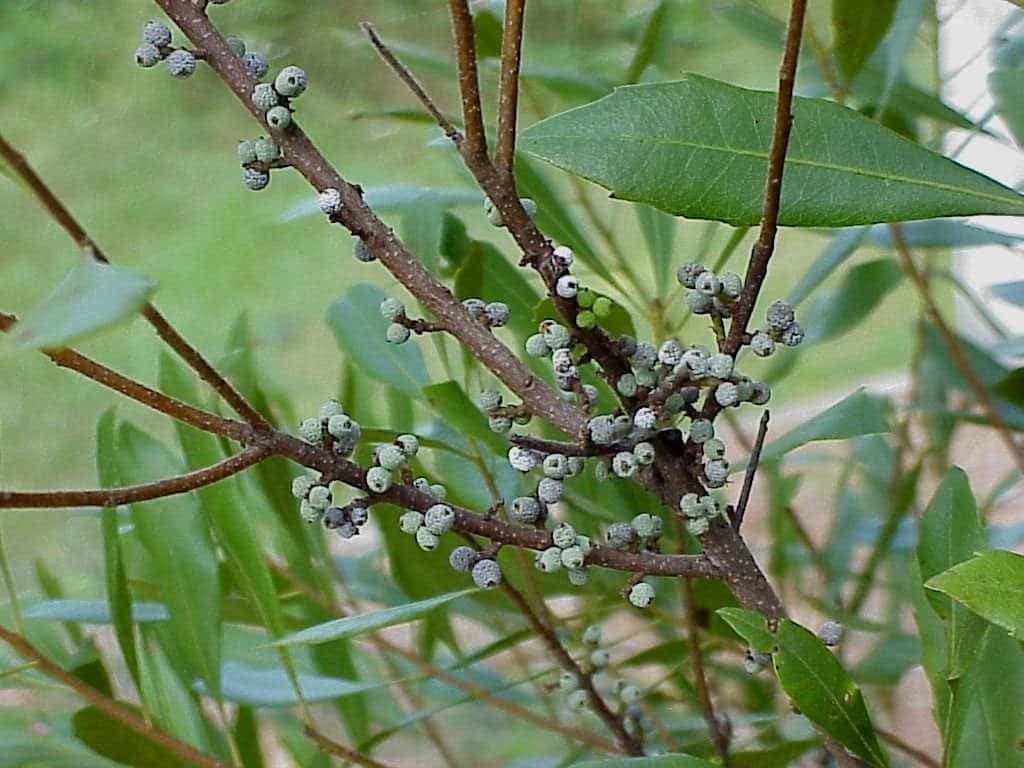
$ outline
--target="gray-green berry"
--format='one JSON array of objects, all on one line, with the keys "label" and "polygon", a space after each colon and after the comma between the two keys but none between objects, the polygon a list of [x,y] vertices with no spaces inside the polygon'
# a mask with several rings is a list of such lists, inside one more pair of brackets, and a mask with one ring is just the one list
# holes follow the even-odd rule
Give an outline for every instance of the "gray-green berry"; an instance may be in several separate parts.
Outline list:
[{"label": "gray-green berry", "polygon": [[186,78],[193,74],[196,68],[196,60],[193,54],[189,51],[182,49],[178,49],[169,54],[165,61],[166,70],[170,76],[177,78]]},{"label": "gray-green berry", "polygon": [[278,159],[281,155],[280,148],[273,139],[265,137],[260,137],[253,142],[256,160],[263,163],[270,163]]},{"label": "gray-green berry", "polygon": [[715,399],[718,404],[724,407],[736,405],[740,400],[737,385],[731,382],[722,382],[715,390]]},{"label": "gray-green berry", "polygon": [[490,327],[502,327],[507,324],[510,314],[510,310],[507,304],[500,302],[490,302],[484,308],[484,314]]},{"label": "gray-green berry", "polygon": [[300,515],[305,522],[312,524],[318,521],[324,512],[324,509],[313,506],[307,499],[303,499],[300,504]]},{"label": "gray-green berry", "polygon": [[703,447],[703,454],[708,460],[723,459],[725,452],[725,446],[724,442],[717,438],[712,438],[704,442]]},{"label": "gray-green berry", "polygon": [[692,262],[681,265],[678,269],[676,274],[678,282],[685,287],[691,289],[695,287],[697,277],[701,274],[706,271],[705,267],[699,263]]},{"label": "gray-green berry", "polygon": [[570,546],[561,550],[561,560],[564,567],[570,570],[576,570],[582,567],[585,559],[582,547],[576,546]]},{"label": "gray-green berry", "polygon": [[503,399],[501,393],[495,390],[488,389],[484,389],[477,395],[477,402],[481,409],[486,412],[490,412],[495,410],[501,406]]},{"label": "gray-green berry", "polygon": [[532,497],[526,496],[514,498],[510,506],[508,512],[509,519],[515,523],[526,524],[532,524],[536,522],[540,516],[541,508],[539,502]]},{"label": "gray-green berry", "polygon": [[564,479],[568,472],[568,458],[562,454],[548,454],[542,463],[542,470],[545,476],[559,480]]},{"label": "gray-green berry", "polygon": [[399,519],[399,525],[402,532],[411,535],[415,535],[416,531],[422,527],[424,519],[423,514],[415,510],[409,510],[401,515]]},{"label": "gray-green berry", "polygon": [[445,486],[438,484],[431,484],[430,489],[430,493],[436,500],[442,501],[446,499],[447,493]]},{"label": "gray-green berry", "polygon": [[738,274],[731,272],[720,274],[719,278],[721,285],[721,292],[727,299],[735,299],[739,297],[742,292],[743,284],[742,278]]},{"label": "gray-green berry", "polygon": [[346,439],[357,435],[362,432],[359,426],[351,417],[343,413],[330,416],[327,420],[327,430],[332,437],[339,439]]},{"label": "gray-green berry", "polygon": [[589,581],[589,573],[586,567],[581,567],[568,570],[567,573],[568,580],[572,586],[583,586]]},{"label": "gray-green berry", "polygon": [[279,96],[270,84],[260,83],[255,86],[251,95],[251,101],[254,107],[264,112],[279,104]]},{"label": "gray-green berry", "polygon": [[727,479],[729,474],[729,463],[721,458],[707,462],[704,468],[705,475],[709,484],[713,487],[721,487]]},{"label": "gray-green berry", "polygon": [[596,646],[601,643],[602,634],[602,630],[599,625],[593,624],[586,627],[583,632],[581,638],[583,642],[588,645]]},{"label": "gray-green berry", "polygon": [[449,506],[445,504],[437,504],[430,507],[424,517],[424,525],[432,532],[439,536],[450,530],[455,520],[455,514],[453,509]]},{"label": "gray-green berry", "polygon": [[312,506],[318,509],[325,509],[329,506],[331,499],[331,493],[329,488],[324,485],[316,485],[310,489],[307,499]]},{"label": "gray-green berry", "polygon": [[483,589],[491,589],[496,587],[502,582],[502,573],[499,565],[494,559],[481,559],[472,568],[471,575],[474,582],[477,587]]},{"label": "gray-green berry", "polygon": [[440,545],[440,537],[424,526],[416,529],[415,537],[417,544],[422,550],[428,552],[433,551]]},{"label": "gray-green berry", "polygon": [[768,403],[771,397],[771,390],[768,384],[763,382],[753,382],[752,389],[750,398],[750,402],[756,405],[764,405]]},{"label": "gray-green berry", "polygon": [[616,389],[621,396],[625,397],[634,397],[637,392],[637,381],[634,373],[625,373],[616,380]]},{"label": "gray-green berry", "polygon": [[245,165],[256,162],[258,159],[256,152],[256,145],[255,141],[249,140],[244,140],[239,142],[237,150],[237,154],[240,164]]},{"label": "gray-green berry", "polygon": [[657,414],[655,410],[649,407],[641,407],[634,413],[633,420],[634,426],[638,429],[645,431],[653,430],[657,422]]},{"label": "gray-green berry", "polygon": [[247,52],[242,57],[242,64],[248,74],[254,79],[259,80],[266,74],[269,69],[269,65],[266,60],[261,54],[254,52]]},{"label": "gray-green berry", "polygon": [[571,342],[571,335],[568,329],[561,325],[552,321],[546,321],[541,324],[540,331],[548,347],[552,350],[570,347]]},{"label": "gray-green berry", "polygon": [[538,457],[536,453],[528,449],[518,446],[512,446],[509,450],[507,456],[509,462],[512,467],[518,471],[523,473],[531,471],[538,463]]},{"label": "gray-green berry", "polygon": [[579,284],[578,280],[575,276],[567,274],[559,277],[556,283],[555,291],[558,296],[565,299],[571,299],[576,297],[579,291]]},{"label": "gray-green berry", "polygon": [[385,337],[388,343],[399,345],[403,344],[409,340],[411,332],[404,324],[392,322],[387,328]]},{"label": "gray-green berry", "polygon": [[657,538],[662,533],[662,522],[659,517],[646,513],[640,513],[633,518],[631,522],[631,526],[638,537],[646,539]]},{"label": "gray-green berry", "polygon": [[242,177],[244,185],[251,191],[260,191],[266,188],[270,181],[270,173],[251,168],[242,168]]},{"label": "gray-green berry", "polygon": [[274,106],[267,110],[265,118],[268,125],[272,128],[278,130],[283,130],[289,127],[292,121],[291,112],[287,107],[281,106]]},{"label": "gray-green berry", "polygon": [[710,528],[710,521],[705,517],[688,518],[685,522],[685,527],[688,533],[695,537],[700,537],[707,533]]},{"label": "gray-green berry", "polygon": [[843,628],[841,624],[832,620],[827,620],[817,629],[817,636],[823,644],[829,647],[837,646],[841,641],[843,634]]},{"label": "gray-green berry", "polygon": [[635,537],[635,531],[630,523],[622,522],[618,522],[610,525],[606,532],[605,536],[608,546],[617,549],[623,549],[628,547],[633,541]]},{"label": "gray-green berry", "polygon": [[561,522],[552,532],[552,540],[555,546],[562,548],[575,547],[577,535],[575,530],[572,525],[566,522]]},{"label": "gray-green berry", "polygon": [[733,358],[728,355],[719,353],[711,356],[708,360],[707,370],[711,377],[721,379],[726,379],[733,374],[734,362]]},{"label": "gray-green berry", "polygon": [[134,53],[134,59],[137,65],[143,68],[149,68],[154,66],[161,60],[162,56],[160,51],[156,45],[146,42],[144,42],[137,47]]},{"label": "gray-green berry", "polygon": [[363,239],[357,239],[354,244],[353,249],[353,255],[356,259],[358,261],[365,263],[373,262],[376,258],[369,246]]},{"label": "gray-green berry", "polygon": [[618,477],[625,478],[633,477],[637,470],[637,461],[632,452],[623,451],[618,453],[613,457],[612,464],[612,470]]},{"label": "gray-green berry", "polygon": [[566,693],[570,693],[579,689],[579,684],[575,674],[567,671],[564,671],[560,674],[558,686],[560,690]]},{"label": "gray-green berry", "polygon": [[376,454],[377,463],[383,468],[392,471],[397,470],[405,464],[407,459],[406,455],[398,446],[392,445],[383,445],[378,447]]},{"label": "gray-green berry", "polygon": [[561,266],[568,269],[574,264],[575,256],[573,249],[565,245],[561,245],[554,248],[552,255],[556,262]]},{"label": "gray-green berry", "polygon": [[528,337],[525,344],[525,350],[529,356],[539,358],[548,356],[551,352],[546,342],[543,334],[537,333]]},{"label": "gray-green berry", "polygon": [[318,412],[320,419],[327,420],[336,415],[343,415],[343,409],[341,405],[338,401],[332,399],[324,402],[319,407]]},{"label": "gray-green berry", "polygon": [[299,475],[293,479],[291,486],[291,494],[297,499],[304,499],[312,488],[316,485],[315,481],[307,475]]},{"label": "gray-green berry", "polygon": [[507,433],[511,429],[513,422],[511,417],[503,415],[492,414],[488,416],[488,424],[490,431],[499,434]]},{"label": "gray-green berry", "polygon": [[374,493],[384,493],[391,487],[393,480],[391,472],[383,467],[371,467],[366,474],[366,483],[369,490]]},{"label": "gray-green berry", "polygon": [[558,502],[562,497],[564,490],[563,483],[553,478],[544,477],[539,481],[537,488],[537,498],[542,502],[546,504],[552,504]]},{"label": "gray-green berry", "polygon": [[711,297],[718,295],[722,289],[722,284],[718,277],[711,271],[706,271],[697,276],[694,286],[695,290],[706,296]]},{"label": "gray-green berry", "polygon": [[386,319],[393,322],[398,318],[404,315],[405,311],[404,304],[398,299],[392,297],[388,297],[383,300],[379,306],[379,310],[382,316]]},{"label": "gray-green berry", "polygon": [[609,652],[603,649],[596,649],[590,655],[590,663],[595,668],[602,668],[608,665],[609,659]]},{"label": "gray-green berry", "polygon": [[454,570],[467,573],[470,572],[473,563],[477,556],[477,552],[473,548],[466,546],[459,546],[452,550],[449,556],[449,563]]},{"label": "gray-green berry", "polygon": [[715,433],[713,424],[710,420],[704,419],[696,419],[692,421],[689,430],[689,437],[692,442],[700,444],[713,437]]},{"label": "gray-green berry", "polygon": [[795,319],[795,314],[793,306],[787,302],[779,300],[772,303],[768,308],[766,312],[766,319],[769,326],[778,331],[783,331],[791,326]]},{"label": "gray-green berry", "polygon": [[771,655],[747,649],[744,656],[743,667],[746,672],[751,675],[757,674],[766,668],[771,662]]},{"label": "gray-green berry", "polygon": [[301,437],[308,442],[313,443],[319,443],[322,439],[323,426],[321,420],[317,418],[307,418],[300,423],[299,432]]},{"label": "gray-green berry", "polygon": [[654,463],[655,457],[655,450],[653,445],[648,442],[641,442],[634,445],[633,454],[639,466],[648,466]]},{"label": "gray-green berry", "polygon": [[368,520],[369,516],[369,512],[366,507],[358,506],[353,506],[348,509],[348,514],[352,523],[357,526],[363,526]]},{"label": "gray-green berry", "polygon": [[318,206],[325,215],[332,216],[338,214],[344,206],[341,192],[335,188],[326,188],[319,193],[317,198]]},{"label": "gray-green berry", "polygon": [[143,26],[142,37],[143,41],[157,47],[162,47],[169,46],[172,41],[172,33],[168,26],[159,21],[150,20]]},{"label": "gray-green berry", "polygon": [[619,697],[622,702],[626,704],[633,704],[640,700],[641,696],[641,691],[636,685],[626,684],[619,689]]},{"label": "gray-green berry", "polygon": [[546,573],[553,573],[559,571],[562,567],[562,550],[557,547],[551,547],[537,553],[535,563],[535,567],[539,570]]},{"label": "gray-green berry", "polygon": [[629,602],[635,607],[640,608],[645,608],[651,605],[655,597],[655,590],[649,583],[642,581],[632,586],[629,592],[628,597]]},{"label": "gray-green berry", "polygon": [[714,306],[714,300],[709,296],[696,290],[689,290],[685,296],[685,302],[687,306],[693,313],[698,315],[709,314]]},{"label": "gray-green berry", "polygon": [[306,90],[307,84],[307,80],[305,72],[301,68],[294,66],[288,66],[281,70],[276,77],[274,81],[274,87],[278,93],[285,97],[292,98],[299,96]]},{"label": "gray-green berry", "polygon": [[240,58],[244,56],[246,52],[246,42],[241,38],[233,36],[225,37],[225,42],[234,54],[235,56]]},{"label": "gray-green berry", "polygon": [[679,342],[673,339],[669,339],[662,344],[658,351],[658,360],[663,364],[669,366],[674,366],[682,361],[683,349]]},{"label": "gray-green berry", "polygon": [[416,456],[419,450],[419,441],[417,437],[411,434],[402,434],[397,437],[395,441],[396,445],[406,457],[411,457]]},{"label": "gray-green berry", "polygon": [[797,322],[794,322],[782,332],[780,339],[785,346],[794,347],[800,345],[803,341],[805,337],[804,330]]},{"label": "gray-green berry", "polygon": [[589,704],[589,694],[584,689],[579,689],[570,693],[566,700],[568,708],[573,711],[581,711],[587,708]]}]

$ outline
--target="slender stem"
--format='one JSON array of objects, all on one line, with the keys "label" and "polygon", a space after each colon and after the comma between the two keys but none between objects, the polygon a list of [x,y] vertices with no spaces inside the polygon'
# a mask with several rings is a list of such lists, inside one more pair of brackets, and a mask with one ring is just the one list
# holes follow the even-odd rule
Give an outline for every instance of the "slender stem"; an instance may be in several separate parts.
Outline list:
[{"label": "slender stem", "polygon": [[[244,419],[251,424],[261,426],[266,424],[265,419],[202,355],[174,329],[152,303],[146,303],[142,313],[161,339],[166,343]],[[50,188],[35,171],[24,156],[13,147],[0,134],[0,155],[12,170],[27,186],[54,221],[63,228],[77,246],[101,263],[110,263],[106,255]]]},{"label": "slender stem", "polygon": [[765,410],[760,420],[757,435],[752,449],[750,453],[749,463],[744,478],[740,494],[733,517],[734,528],[740,530],[749,501],[761,454],[766,436],[771,412]]},{"label": "slender stem", "polygon": [[312,723],[307,723],[304,728],[305,735],[313,741],[321,751],[367,768],[389,768],[389,765],[374,759],[331,739],[318,730]]},{"label": "slender stem", "polygon": [[940,768],[940,762],[921,750],[908,743],[896,734],[880,728],[876,727],[875,732],[885,741],[894,747],[920,763],[918,764],[932,768]]},{"label": "slender stem", "polygon": [[502,42],[500,84],[498,115],[498,127],[494,163],[499,172],[511,179],[513,174],[516,138],[524,21],[526,0],[506,0]]},{"label": "slender stem", "polygon": [[463,121],[466,133],[465,149],[468,154],[489,164],[486,131],[484,126],[482,104],[480,93],[475,38],[475,27],[468,0],[448,0],[456,49],[459,87],[462,105]]},{"label": "slender stem", "polygon": [[792,124],[792,101],[806,8],[807,0],[792,0],[790,10],[784,54],[780,68],[772,144],[769,154],[764,203],[760,233],[751,253],[743,288],[730,327],[730,332],[723,349],[726,354],[735,355],[740,347],[766,275],[769,262],[774,252],[779,219],[784,168]]},{"label": "slender stem", "polygon": [[226,768],[230,765],[204,753],[181,741],[152,724],[145,721],[119,702],[109,698],[64,670],[35,647],[22,635],[0,627],[0,638],[25,659],[33,662],[37,671],[69,688],[85,700],[142,737],[182,759],[202,768]]},{"label": "slender stem", "polygon": [[690,579],[680,579],[681,596],[684,604],[694,688],[713,745],[724,767],[728,768],[730,764],[729,747],[730,739],[716,713],[710,694],[700,644],[700,624]]},{"label": "slender stem", "polygon": [[206,468],[158,481],[123,487],[82,490],[60,490],[33,492],[0,491],[0,508],[17,508],[110,507],[138,502],[184,493],[211,484],[242,471],[266,458],[268,454],[266,449],[256,445]]},{"label": "slender stem", "polygon": [[961,375],[999,436],[1009,450],[1012,458],[1019,468],[1024,472],[1024,450],[1014,439],[1008,426],[999,411],[987,387],[972,367],[965,350],[944,318],[932,294],[927,279],[916,265],[899,225],[891,225],[890,229],[903,269],[913,283],[925,307],[927,314],[939,333],[954,365]]},{"label": "slender stem", "polygon": [[0,570],[12,612],[12,616],[17,632],[24,635],[25,629],[20,603],[6,551],[6,546],[2,528],[0,526]]}]

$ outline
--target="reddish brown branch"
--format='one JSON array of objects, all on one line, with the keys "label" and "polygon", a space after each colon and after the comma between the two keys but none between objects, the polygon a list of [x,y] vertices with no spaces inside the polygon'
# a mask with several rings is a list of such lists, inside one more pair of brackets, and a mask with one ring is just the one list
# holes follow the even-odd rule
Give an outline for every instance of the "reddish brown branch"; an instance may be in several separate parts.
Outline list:
[{"label": "reddish brown branch", "polygon": [[27,509],[32,508],[99,507],[110,507],[144,501],[179,494],[209,485],[242,471],[267,457],[267,450],[261,447],[251,447],[218,463],[202,469],[159,481],[116,488],[80,490],[61,490],[34,492],[0,491],[0,508]]},{"label": "reddish brown branch", "polygon": [[480,92],[475,37],[475,25],[467,0],[448,0],[456,49],[459,89],[466,136],[464,154],[471,156],[478,162],[489,164],[486,131],[483,120],[482,102]]},{"label": "reddish brown branch", "polygon": [[497,169],[511,180],[513,175],[517,122],[524,21],[526,0],[506,0],[502,42],[500,85],[498,115],[498,125],[494,164]]},{"label": "reddish brown branch", "polygon": [[[254,425],[266,425],[264,418],[201,354],[174,329],[153,304],[147,302],[142,313],[161,339],[166,343],[246,421]],[[25,157],[14,148],[0,134],[0,156],[33,193],[42,206],[56,223],[61,226],[77,246],[102,263],[109,263],[109,259],[101,249],[31,166]]]},{"label": "reddish brown branch", "polygon": [[40,651],[26,639],[20,635],[0,627],[0,639],[7,643],[22,657],[33,662],[35,670],[69,688],[82,698],[145,739],[187,762],[202,768],[228,768],[228,764],[202,752],[146,721],[117,701],[109,698],[64,670]]}]

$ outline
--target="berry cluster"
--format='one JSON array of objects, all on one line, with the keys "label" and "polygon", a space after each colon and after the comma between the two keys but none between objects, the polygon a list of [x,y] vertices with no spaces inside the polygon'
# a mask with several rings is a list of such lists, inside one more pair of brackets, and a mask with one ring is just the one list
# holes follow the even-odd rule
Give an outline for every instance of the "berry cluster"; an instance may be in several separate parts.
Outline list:
[{"label": "berry cluster", "polygon": [[488,418],[488,424],[491,431],[499,434],[508,432],[513,424],[522,425],[529,424],[532,415],[520,405],[503,405],[503,396],[495,390],[485,389],[478,394],[477,402]]},{"label": "berry cluster", "polygon": [[[306,75],[299,67],[289,66],[279,72],[273,83],[256,83],[250,98],[253,106],[262,113],[269,128],[273,130],[284,131],[292,124],[292,113],[289,100],[302,94],[306,87]],[[267,187],[270,181],[270,171],[283,154],[274,140],[261,137],[257,140],[240,142],[238,156],[242,166],[242,181],[249,190],[258,191]],[[268,67],[256,66],[260,73],[253,76],[258,80],[267,73]],[[337,209],[329,213],[335,213],[341,209],[340,193],[333,191],[337,197]],[[324,209],[324,199],[322,194],[320,201]],[[243,62],[248,54],[242,54]],[[244,42],[241,48],[234,51],[244,50]]]},{"label": "berry cluster", "polygon": [[299,430],[300,436],[308,442],[318,445],[328,443],[337,456],[347,457],[352,454],[361,436],[362,431],[360,424],[346,414],[339,403],[333,399],[321,404],[318,417],[305,419],[300,423]]},{"label": "berry cluster", "polygon": [[[575,255],[572,249],[566,246],[558,246],[553,249],[552,255],[553,263],[560,273],[554,283],[554,293],[558,298],[575,301],[578,310],[574,319],[575,327],[582,329],[591,329],[610,317],[615,305],[612,299],[580,284],[579,279],[570,273],[575,260]],[[539,357],[547,356],[560,347],[542,346],[538,337],[531,337],[527,348],[529,354]],[[545,332],[542,326],[540,337]]]},{"label": "berry cluster", "polygon": [[719,499],[709,495],[699,496],[694,493],[687,493],[680,499],[679,506],[685,517],[685,526],[687,531],[695,537],[699,537],[707,533],[710,528],[711,522],[716,516],[726,517],[726,509]]},{"label": "berry cluster", "polygon": [[419,452],[419,441],[414,435],[406,434],[397,437],[393,443],[378,445],[373,451],[373,465],[366,472],[365,481],[368,489],[375,494],[381,494],[390,489],[394,481],[394,472],[403,470],[407,462]]},{"label": "berry cluster", "polygon": [[481,553],[469,546],[459,546],[452,550],[449,557],[450,566],[458,571],[470,574],[476,586],[482,589],[492,589],[500,585],[502,581],[502,573],[499,565],[495,559]]},{"label": "berry cluster", "polygon": [[566,568],[570,584],[576,586],[585,585],[589,577],[584,563],[592,548],[590,538],[578,535],[572,525],[566,522],[561,522],[551,532],[552,546],[536,553],[534,567],[545,573],[554,573]]},{"label": "berry cluster", "polygon": [[172,31],[160,21],[148,21],[143,28],[140,45],[135,49],[134,56],[136,64],[143,68],[150,68],[164,60],[167,73],[176,78],[186,78],[193,74],[197,65],[196,54],[186,49],[172,47]]}]

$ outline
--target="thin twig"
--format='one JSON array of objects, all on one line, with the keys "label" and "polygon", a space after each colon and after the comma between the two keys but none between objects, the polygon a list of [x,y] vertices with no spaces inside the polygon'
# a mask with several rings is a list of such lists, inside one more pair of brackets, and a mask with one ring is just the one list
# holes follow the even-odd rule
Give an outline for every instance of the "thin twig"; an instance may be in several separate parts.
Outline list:
[{"label": "thin twig", "polygon": [[203,768],[226,768],[230,765],[200,751],[141,718],[119,702],[109,698],[64,670],[23,637],[0,626],[0,639],[7,643],[22,657],[33,662],[37,671],[69,688],[85,700],[142,737],[185,761]]},{"label": "thin twig", "polygon": [[687,625],[691,666],[693,671],[693,683],[703,717],[707,726],[712,743],[724,767],[729,768],[730,762],[729,750],[730,742],[729,736],[717,715],[709,691],[700,644],[700,625],[690,579],[680,579],[681,596],[683,601]]},{"label": "thin twig", "polygon": [[916,265],[900,226],[894,224],[889,227],[904,271],[912,281],[925,307],[927,314],[938,331],[953,363],[974,395],[995,430],[1008,449],[1014,461],[1020,469],[1024,472],[1024,450],[1014,439],[1006,422],[1000,413],[987,387],[974,370],[963,347],[944,318],[932,294],[928,281]]},{"label": "thin twig", "polygon": [[885,741],[890,744],[895,748],[917,761],[921,765],[931,768],[940,768],[940,762],[921,750],[908,743],[895,733],[876,727],[875,732]]},{"label": "thin twig", "polygon": [[180,494],[211,484],[242,471],[266,458],[268,454],[264,447],[256,446],[247,449],[208,467],[162,480],[124,487],[81,490],[61,490],[30,492],[0,491],[0,508],[30,509],[36,508],[93,507],[112,507]]},{"label": "thin twig", "polygon": [[464,151],[478,160],[489,164],[486,133],[484,125],[479,83],[475,37],[475,27],[471,11],[467,0],[448,0],[457,55],[458,78],[466,140]]},{"label": "thin twig", "polygon": [[499,172],[511,179],[513,174],[516,138],[524,21],[526,0],[506,0],[502,41],[500,84],[498,114],[498,127],[494,163]]},{"label": "thin twig", "polygon": [[768,424],[770,417],[770,412],[766,409],[762,415],[753,447],[750,453],[749,460],[740,494],[733,517],[733,526],[738,531],[742,524],[749,501],[760,458],[767,432]]},{"label": "thin twig", "polygon": [[[144,306],[142,313],[161,339],[166,343],[246,421],[257,426],[264,426],[266,422],[262,415],[203,357],[201,353],[179,334],[150,302]],[[63,228],[77,246],[101,263],[109,263],[108,257],[31,166],[25,157],[13,147],[0,134],[0,155],[12,170],[27,186],[54,221]]]},{"label": "thin twig", "polygon": [[307,723],[304,728],[305,735],[313,741],[321,751],[367,768],[390,768],[389,764],[385,764],[331,739],[318,730],[313,724]]}]

